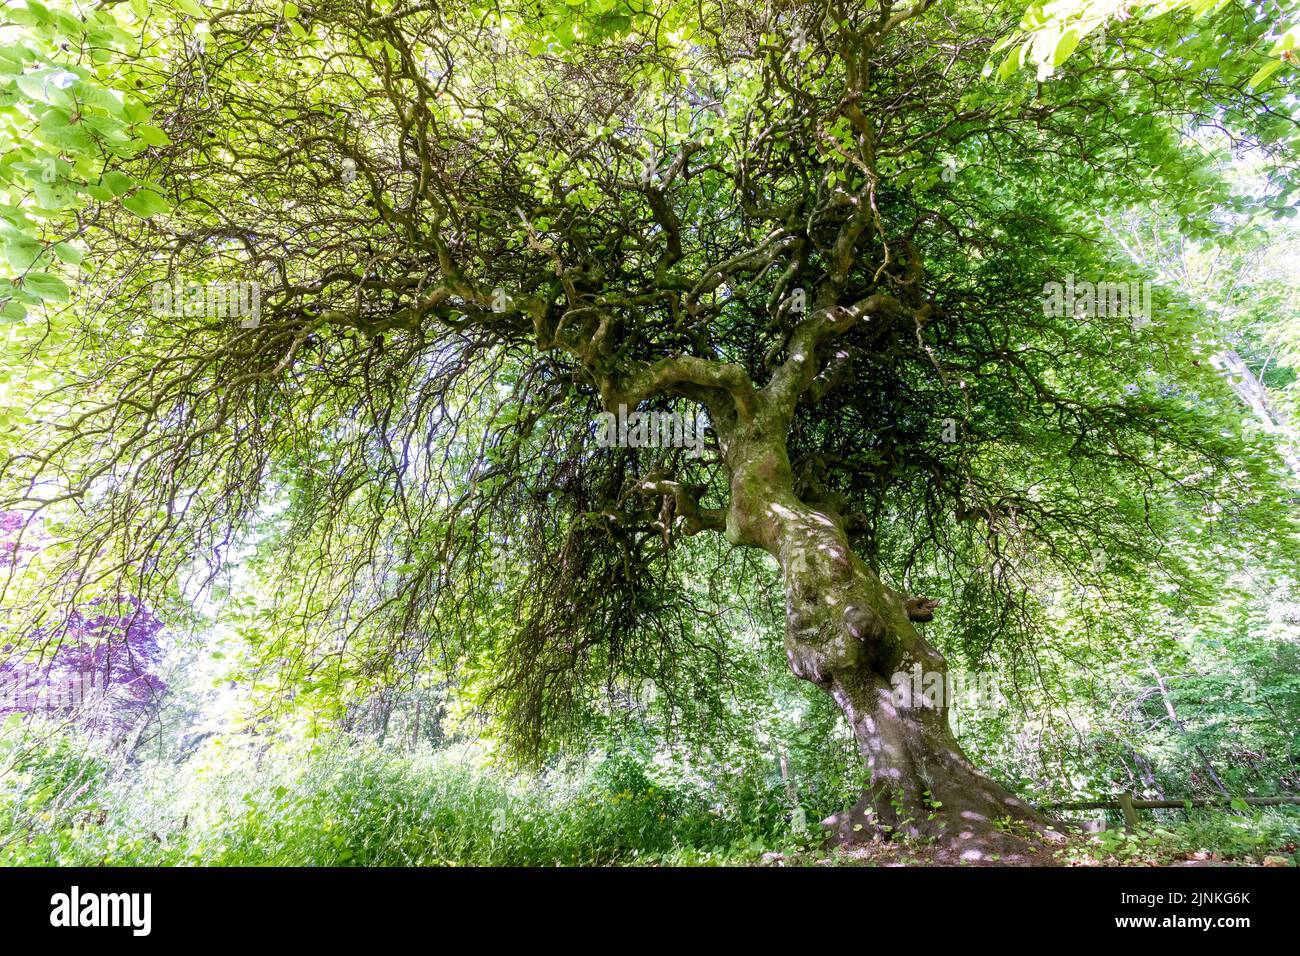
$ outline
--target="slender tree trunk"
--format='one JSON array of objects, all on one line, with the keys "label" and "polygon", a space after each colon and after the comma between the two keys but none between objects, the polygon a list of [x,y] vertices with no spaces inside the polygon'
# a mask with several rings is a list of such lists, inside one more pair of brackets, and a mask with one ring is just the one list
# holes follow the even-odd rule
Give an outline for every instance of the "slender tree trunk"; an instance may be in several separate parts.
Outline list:
[{"label": "slender tree trunk", "polygon": [[[1167,714],[1172,724],[1182,735],[1190,740],[1190,736],[1183,722],[1178,716],[1165,681],[1154,662],[1149,665],[1149,670],[1155,678]],[[1192,743],[1193,748],[1199,755],[1206,770],[1217,789],[1227,798],[1232,796],[1215,770],[1207,753],[1198,744]]]},{"label": "slender tree trunk", "polygon": [[723,449],[732,467],[732,499],[726,533],[736,543],[762,547],[777,559],[784,573],[787,615],[784,647],[793,673],[830,693],[846,716],[870,774],[870,783],[852,809],[824,821],[838,840],[849,843],[887,836],[934,837],[970,860],[1031,853],[1032,842],[1002,832],[1008,820],[1021,824],[1024,832],[1048,833],[1046,819],[983,774],[964,756],[949,727],[946,693],[938,700],[897,692],[895,676],[904,674],[909,685],[916,666],[934,686],[947,687],[947,665],[942,655],[921,638],[910,620],[903,595],[889,589],[851,549],[839,515],[807,505],[795,495],[783,441],[766,439],[757,431],[729,435]]},{"label": "slender tree trunk", "polygon": [[789,767],[788,753],[782,745],[778,753],[780,772],[788,803],[792,808],[798,805],[797,791]]}]

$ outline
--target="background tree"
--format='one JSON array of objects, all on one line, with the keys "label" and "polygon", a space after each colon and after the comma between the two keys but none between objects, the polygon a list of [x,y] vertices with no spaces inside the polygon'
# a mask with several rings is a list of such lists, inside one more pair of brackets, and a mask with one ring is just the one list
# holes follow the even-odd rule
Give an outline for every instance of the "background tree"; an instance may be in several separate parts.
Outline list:
[{"label": "background tree", "polygon": [[[158,617],[131,596],[98,597],[68,614],[60,629],[18,633],[0,623],[0,716],[42,714],[70,723],[91,734],[102,734],[119,743],[131,738],[128,749],[138,742],[159,707],[167,685],[156,673],[163,654],[158,638],[163,626]],[[28,521],[21,513],[1,512],[0,517],[0,568],[27,562],[40,546],[20,543]]]}]

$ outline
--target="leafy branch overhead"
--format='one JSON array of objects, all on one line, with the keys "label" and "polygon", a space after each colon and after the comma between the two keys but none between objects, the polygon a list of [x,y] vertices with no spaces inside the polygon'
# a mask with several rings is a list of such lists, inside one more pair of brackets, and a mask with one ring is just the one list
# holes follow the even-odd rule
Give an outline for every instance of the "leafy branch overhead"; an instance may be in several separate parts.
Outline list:
[{"label": "leafy branch overhead", "polygon": [[[1083,45],[1090,47],[1095,61],[1106,59],[1108,43],[1122,43],[1125,35],[1152,36],[1152,30],[1168,54],[1203,67],[1216,67],[1234,73],[1253,70],[1246,86],[1259,90],[1279,69],[1296,66],[1300,29],[1293,3],[1277,2],[1266,19],[1254,15],[1249,5],[1236,4],[1228,0],[1055,0],[1030,4],[1016,30],[999,39],[992,52],[1008,51],[997,72],[999,77],[1007,78],[1021,68],[1035,65],[1039,81],[1048,79]],[[1141,31],[1127,29],[1130,20],[1140,21]]]},{"label": "leafy branch overhead", "polygon": [[0,277],[0,315],[10,322],[23,319],[29,308],[43,302],[66,302],[70,294],[63,270],[80,265],[86,252],[81,237],[101,204],[117,204],[144,218],[168,211],[171,206],[152,185],[121,170],[121,166],[149,148],[167,144],[167,135],[150,123],[150,112],[132,86],[133,66],[140,54],[134,30],[152,16],[149,5],[132,3],[120,21],[111,7],[63,8],[33,1],[6,5],[0,13],[0,146],[5,154],[0,166],[0,243],[5,271]]}]

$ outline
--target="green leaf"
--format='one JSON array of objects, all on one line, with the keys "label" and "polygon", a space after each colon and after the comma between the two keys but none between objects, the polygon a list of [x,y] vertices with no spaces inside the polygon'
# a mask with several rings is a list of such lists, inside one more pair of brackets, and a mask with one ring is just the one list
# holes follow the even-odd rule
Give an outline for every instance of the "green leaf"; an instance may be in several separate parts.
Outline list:
[{"label": "green leaf", "polygon": [[1283,61],[1280,59],[1275,59],[1266,64],[1257,71],[1251,78],[1248,85],[1253,89],[1258,89],[1263,86],[1268,79],[1282,66]]},{"label": "green leaf", "polygon": [[11,322],[22,320],[27,315],[27,309],[25,304],[10,297],[0,309],[0,316]]},{"label": "green leaf", "polygon": [[104,186],[95,184],[91,184],[83,187],[78,187],[79,191],[85,192],[93,198],[102,202],[106,202],[116,197],[110,189]]},{"label": "green leaf", "polygon": [[78,264],[82,262],[85,254],[83,250],[77,246],[66,242],[60,242],[55,244],[52,248],[53,254],[63,261],[72,264]]},{"label": "green leaf", "polygon": [[1009,79],[1022,65],[1024,55],[1027,49],[1027,45],[1013,46],[996,72],[997,77],[1004,80]]},{"label": "green leaf", "polygon": [[64,281],[57,276],[46,273],[38,273],[27,276],[23,281],[23,289],[45,301],[64,302],[68,301],[70,297],[70,290]]},{"label": "green leaf", "polygon": [[150,189],[144,188],[121,200],[123,206],[131,212],[142,218],[149,218],[155,215],[167,213],[171,208],[170,203],[158,193]]},{"label": "green leaf", "polygon": [[1053,51],[1051,61],[1054,66],[1059,66],[1064,63],[1077,47],[1083,35],[1077,28],[1071,28],[1060,37]]},{"label": "green leaf", "polygon": [[105,173],[102,177],[103,185],[107,186],[114,196],[122,196],[138,183],[134,178],[114,169]]},{"label": "green leaf", "polygon": [[14,236],[5,241],[3,248],[4,259],[15,272],[20,273],[30,268],[39,258],[43,251],[42,244],[25,236]]},{"label": "green leaf", "polygon": [[19,90],[32,100],[39,102],[49,102],[51,97],[51,90],[46,81],[49,74],[47,70],[41,72],[24,74],[18,77],[16,81]]},{"label": "green leaf", "polygon": [[89,106],[116,116],[122,116],[125,111],[124,99],[121,94],[93,84],[83,84],[76,89],[77,99],[85,106]]},{"label": "green leaf", "polygon": [[157,127],[150,124],[141,124],[134,128],[136,136],[150,146],[164,146],[170,143],[170,139],[164,131]]}]

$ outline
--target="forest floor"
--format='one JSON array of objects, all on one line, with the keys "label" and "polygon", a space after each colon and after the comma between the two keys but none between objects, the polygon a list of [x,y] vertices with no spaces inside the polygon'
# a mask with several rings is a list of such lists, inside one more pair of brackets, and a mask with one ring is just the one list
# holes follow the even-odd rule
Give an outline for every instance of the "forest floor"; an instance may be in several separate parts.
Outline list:
[{"label": "forest floor", "polygon": [[1094,867],[1103,866],[1168,867],[1297,866],[1297,849],[1295,844],[1278,847],[1274,853],[1234,856],[1203,850],[1183,852],[1125,844],[1124,853],[1109,852],[1088,835],[1076,834],[1069,837],[1063,845],[1021,857],[991,857],[978,860],[961,859],[955,851],[937,845],[882,842],[818,852],[813,850],[787,854],[775,853],[764,854],[760,866],[857,866],[880,867],[924,866],[948,867],[1023,866]]}]

